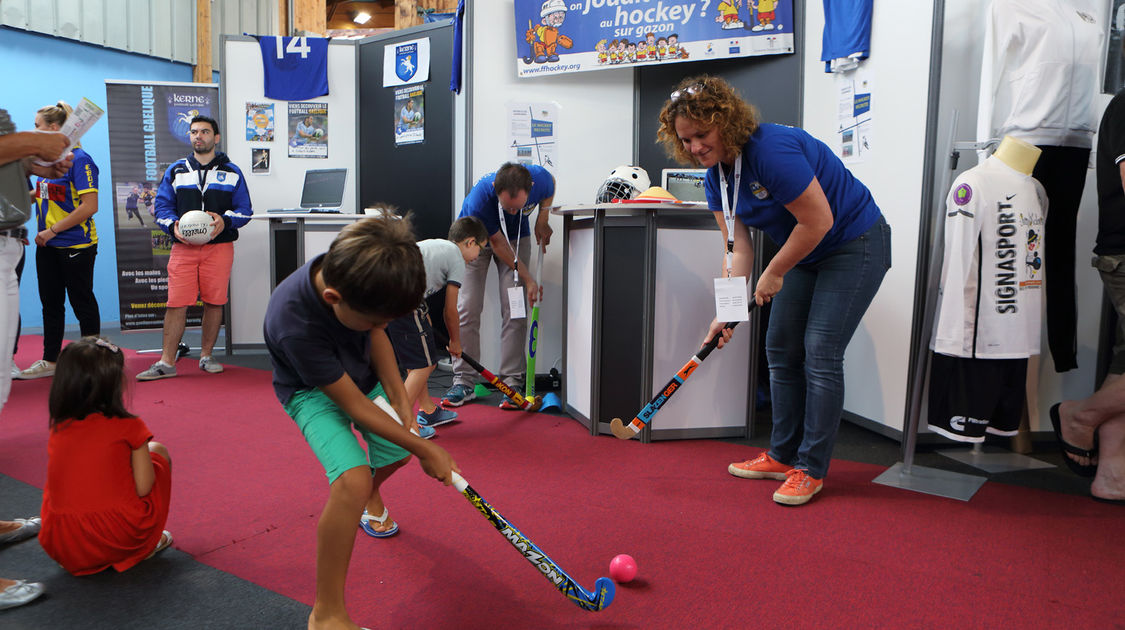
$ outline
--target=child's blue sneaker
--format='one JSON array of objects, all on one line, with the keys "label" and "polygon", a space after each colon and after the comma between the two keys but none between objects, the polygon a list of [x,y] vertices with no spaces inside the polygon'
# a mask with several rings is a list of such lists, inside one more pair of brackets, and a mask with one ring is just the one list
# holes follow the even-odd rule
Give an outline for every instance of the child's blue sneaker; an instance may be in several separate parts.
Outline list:
[{"label": "child's blue sneaker", "polygon": [[416,420],[420,426],[436,427],[451,422],[457,418],[457,413],[437,406],[434,412],[430,414],[420,411],[417,415]]},{"label": "child's blue sneaker", "polygon": [[461,384],[454,384],[446,393],[441,400],[442,406],[453,407],[460,406],[467,402],[476,398],[473,386]]},{"label": "child's blue sneaker", "polygon": [[419,429],[418,434],[420,438],[426,439],[430,439],[436,434],[436,430],[432,427],[423,425],[419,425]]}]

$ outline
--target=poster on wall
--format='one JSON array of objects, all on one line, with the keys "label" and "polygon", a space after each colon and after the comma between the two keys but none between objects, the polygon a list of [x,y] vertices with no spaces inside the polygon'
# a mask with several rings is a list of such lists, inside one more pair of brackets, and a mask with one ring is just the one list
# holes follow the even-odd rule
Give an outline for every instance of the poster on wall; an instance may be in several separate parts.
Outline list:
[{"label": "poster on wall", "polygon": [[788,53],[794,52],[792,0],[685,0],[681,2],[639,0],[515,0],[516,58],[517,76],[522,77],[606,69],[628,65],[648,65]]},{"label": "poster on wall", "polygon": [[[219,111],[218,88],[212,84],[143,83],[138,82],[106,81],[110,152],[110,168],[112,176],[120,320],[122,330],[162,329],[167,297],[167,263],[173,239],[156,225],[154,204],[160,181],[170,164],[191,154],[189,131],[191,118],[198,115],[217,117]],[[202,304],[198,302],[187,311],[187,326],[197,326],[201,324]]]},{"label": "poster on wall", "polygon": [[270,148],[265,148],[253,147],[251,150],[251,170],[252,174],[268,175],[270,172]]},{"label": "poster on wall", "polygon": [[870,73],[864,66],[855,71],[835,74],[838,101],[837,108],[838,112],[837,153],[846,164],[859,163],[866,160],[874,145],[872,134],[873,121],[872,108],[872,91]]},{"label": "poster on wall", "polygon": [[391,87],[424,82],[429,79],[430,55],[430,42],[428,37],[419,39],[384,45],[383,87]]},{"label": "poster on wall", "polygon": [[328,158],[328,104],[324,102],[289,102],[288,107],[288,156],[298,158]]},{"label": "poster on wall", "polygon": [[558,125],[560,106],[554,102],[542,102],[538,103],[511,103],[507,104],[509,133],[508,142],[508,160],[525,165],[537,164],[544,167],[557,179],[558,159]]},{"label": "poster on wall", "polygon": [[424,141],[424,85],[395,88],[394,115],[394,134],[396,146],[420,143]]},{"label": "poster on wall", "polygon": [[275,126],[274,119],[274,105],[270,103],[246,103],[246,141],[255,142],[273,142]]}]

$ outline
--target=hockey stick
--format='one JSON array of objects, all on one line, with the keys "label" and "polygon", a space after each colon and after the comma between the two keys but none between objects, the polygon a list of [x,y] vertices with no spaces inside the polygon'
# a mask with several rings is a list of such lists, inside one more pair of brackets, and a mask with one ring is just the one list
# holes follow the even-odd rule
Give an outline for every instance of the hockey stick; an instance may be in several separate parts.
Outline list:
[{"label": "hockey stick", "polygon": [[[510,399],[518,406],[522,409],[529,409],[532,403],[506,384],[500,379],[484,367],[466,352],[462,351],[460,356],[467,363],[493,385],[498,390]],[[441,338],[439,332],[434,330],[435,337],[445,346],[449,346],[449,339]]]},{"label": "hockey stick", "polygon": [[[537,349],[539,317],[541,300],[536,302],[532,309],[531,323],[529,329],[529,337],[526,362],[527,368],[525,379],[525,398],[531,402],[533,408],[537,408],[535,394],[535,368]],[[536,284],[542,292],[541,280],[543,264],[544,247],[540,246],[537,257]]]},{"label": "hockey stick", "polygon": [[462,476],[453,471],[453,484],[486,519],[541,573],[562,593],[571,601],[582,609],[589,611],[599,611],[610,605],[614,598],[615,588],[613,581],[606,577],[599,577],[596,582],[594,592],[587,591],[571,577],[472,488]]},{"label": "hockey stick", "polygon": [[[637,415],[628,425],[624,425],[620,418],[613,418],[610,424],[611,432],[620,439],[626,440],[632,438],[650,423],[652,419],[668,400],[683,384],[716,347],[721,336],[721,332],[714,335],[709,342],[682,367],[665,386]],[[739,322],[728,322],[723,329],[734,329]],[[755,301],[751,300],[748,310],[752,310],[757,305]]]},{"label": "hockey stick", "polygon": [[[451,471],[454,487],[466,497],[507,540],[561,592],[570,600],[585,610],[598,612],[612,603],[615,593],[615,585],[609,578],[599,577],[595,584],[594,593],[587,591],[574,580],[472,488],[464,478],[455,471]],[[402,426],[402,420],[386,400],[380,396],[374,400],[375,404],[390,417]]]},{"label": "hockey stick", "polygon": [[522,409],[529,409],[532,403],[521,395],[484,367],[468,354],[462,351],[461,358],[471,366],[494,386],[498,390],[506,396],[514,403]]}]

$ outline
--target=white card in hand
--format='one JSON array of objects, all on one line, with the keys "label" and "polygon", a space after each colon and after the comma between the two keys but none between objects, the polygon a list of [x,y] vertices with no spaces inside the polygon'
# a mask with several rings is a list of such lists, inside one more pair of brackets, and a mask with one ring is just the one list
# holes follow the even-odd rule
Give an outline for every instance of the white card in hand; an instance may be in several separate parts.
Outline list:
[{"label": "white card in hand", "polygon": [[508,288],[508,295],[510,311],[510,319],[522,319],[526,317],[524,297],[524,287],[520,286],[516,286]]},{"label": "white card in hand", "polygon": [[737,277],[714,279],[714,284],[716,307],[716,320],[720,322],[728,322],[745,321],[749,319],[748,313],[747,286],[745,277]]}]

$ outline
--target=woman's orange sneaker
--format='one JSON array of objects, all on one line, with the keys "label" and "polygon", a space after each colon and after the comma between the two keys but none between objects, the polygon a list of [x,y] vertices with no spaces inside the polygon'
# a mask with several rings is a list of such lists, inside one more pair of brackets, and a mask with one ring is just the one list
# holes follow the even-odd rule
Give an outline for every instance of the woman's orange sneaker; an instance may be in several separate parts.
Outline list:
[{"label": "woman's orange sneaker", "polygon": [[764,452],[756,458],[742,462],[733,463],[728,466],[728,472],[734,476],[751,479],[767,479],[784,480],[793,467],[778,462],[770,457]]},{"label": "woman's orange sneaker", "polygon": [[779,504],[788,505],[801,505],[806,503],[823,488],[823,480],[819,480],[809,476],[806,470],[800,469],[793,469],[788,472],[786,482],[773,494],[773,500]]}]

